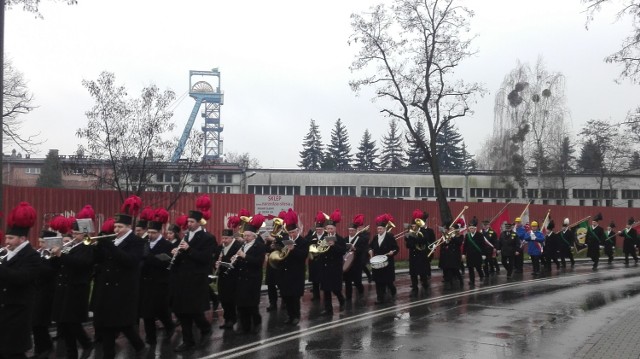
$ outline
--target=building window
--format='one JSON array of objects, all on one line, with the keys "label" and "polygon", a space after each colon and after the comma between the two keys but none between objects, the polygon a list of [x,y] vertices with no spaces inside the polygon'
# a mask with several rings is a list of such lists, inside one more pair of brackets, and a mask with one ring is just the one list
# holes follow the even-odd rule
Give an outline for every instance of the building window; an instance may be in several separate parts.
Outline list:
[{"label": "building window", "polygon": [[613,201],[610,199],[606,199],[605,202],[605,206],[608,207],[612,207],[613,205]]},{"label": "building window", "polygon": [[25,173],[28,174],[40,174],[41,169],[39,168],[25,168]]},{"label": "building window", "polygon": [[305,186],[305,195],[318,196],[325,196],[323,195],[332,196],[356,196],[356,186]]},{"label": "building window", "polygon": [[523,189],[522,193],[523,197],[523,198],[530,199],[538,198],[538,190],[536,189]]},{"label": "building window", "polygon": [[410,197],[410,187],[377,187],[361,186],[361,197],[372,197],[391,198],[406,197]]},{"label": "building window", "polygon": [[470,188],[470,197],[475,198],[512,198],[517,197],[517,189],[493,188]]},{"label": "building window", "polygon": [[633,208],[634,201],[632,200],[628,200],[628,208]]},{"label": "building window", "polygon": [[204,179],[202,175],[198,174],[192,174],[191,177],[193,183],[199,183],[204,182],[203,179]]},{"label": "building window", "polygon": [[621,190],[621,198],[624,199],[640,199],[640,190]]},{"label": "building window", "polygon": [[435,191],[435,187],[415,187],[415,196],[413,196],[419,198],[432,197],[436,197]]},{"label": "building window", "polygon": [[568,194],[568,190],[564,189],[541,189],[541,198],[546,199],[550,199],[567,198]]},{"label": "building window", "polygon": [[593,200],[592,203],[593,206],[600,206],[600,201],[596,199],[597,200]]},{"label": "building window", "polygon": [[584,199],[580,199],[579,202],[579,206],[585,206],[585,201]]},{"label": "building window", "polygon": [[300,186],[280,186],[258,185],[248,185],[248,194],[267,195],[300,195]]},{"label": "building window", "polygon": [[232,181],[232,175],[230,174],[218,174],[218,177],[217,182],[220,183],[231,183]]},{"label": "building window", "polygon": [[559,199],[558,198],[555,202],[556,205],[563,205],[563,200]]},{"label": "building window", "polygon": [[[594,199],[601,199],[599,198],[608,199],[617,199],[617,190],[609,190],[587,189],[573,189],[573,198]],[[623,189],[623,196],[625,194]],[[630,198],[625,198],[628,199]]]}]

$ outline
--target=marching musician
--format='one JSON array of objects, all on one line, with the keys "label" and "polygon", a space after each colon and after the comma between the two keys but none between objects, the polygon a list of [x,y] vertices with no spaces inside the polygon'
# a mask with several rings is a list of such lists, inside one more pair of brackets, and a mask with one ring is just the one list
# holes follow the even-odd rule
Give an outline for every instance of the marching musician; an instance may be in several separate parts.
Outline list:
[{"label": "marching musician", "polygon": [[636,266],[638,263],[638,257],[636,252],[636,248],[638,243],[638,239],[637,232],[632,226],[636,220],[632,217],[628,220],[626,228],[620,232],[619,236],[624,237],[623,244],[623,250],[625,258],[625,265],[629,265],[629,255],[631,255],[635,261]]},{"label": "marching musician", "polygon": [[[320,282],[321,264],[317,261],[317,257],[309,257],[309,281],[312,282],[312,301],[320,301]],[[316,216],[315,223],[315,231],[309,230],[306,239],[309,245],[316,245],[322,241],[327,235],[325,231],[325,224],[326,218],[323,212],[319,211]]]},{"label": "marching musician", "polygon": [[[51,227],[61,233],[67,233],[70,228],[73,237],[72,242],[64,246],[64,250],[59,247],[52,248],[52,255],[51,262],[57,269],[53,302],[53,314],[52,318],[58,325],[60,338],[64,339],[66,351],[66,358],[73,359],[78,359],[78,342],[83,349],[80,359],[88,359],[95,347],[83,327],[88,318],[90,287],[93,272],[94,258],[94,247],[83,244],[86,235],[79,227],[77,220],[72,221],[72,226],[68,226],[69,220],[61,215],[52,219]],[[106,225],[114,221],[105,221]]]},{"label": "marching musician", "polygon": [[[434,230],[428,226],[428,222],[429,214],[424,210],[422,220],[423,218],[424,225],[420,228],[420,232],[421,232],[424,238],[426,238],[427,248],[431,245],[436,242],[435,234]],[[426,277],[427,279],[431,278],[431,266],[432,256],[427,255]]]},{"label": "marching musician", "polygon": [[163,325],[165,333],[164,342],[169,342],[175,329],[171,314],[169,303],[169,272],[167,268],[173,247],[171,243],[162,237],[163,226],[168,222],[169,214],[164,208],[160,208],[155,211],[153,220],[147,222],[147,240],[145,244],[144,257],[142,264],[140,282],[140,316],[143,320],[145,331],[145,340],[148,344],[153,345],[157,344],[156,323],[157,318]]},{"label": "marching musician", "polygon": [[348,250],[352,256],[350,267],[345,271],[343,275],[345,286],[345,294],[347,302],[352,300],[353,285],[356,289],[356,294],[358,298],[362,298],[364,291],[364,287],[362,283],[362,279],[363,269],[368,261],[368,253],[369,233],[361,229],[364,224],[364,214],[357,214],[353,219],[351,226],[348,229]]},{"label": "marching musician", "polygon": [[176,248],[179,244],[182,238],[181,233],[181,228],[177,224],[173,224],[168,227],[168,228],[165,233],[166,239],[172,246],[174,248]]},{"label": "marching musician", "polygon": [[453,289],[454,279],[457,279],[462,289],[463,285],[463,279],[460,270],[462,266],[461,249],[464,238],[460,233],[460,223],[454,223],[451,227],[447,224],[443,228],[452,228],[454,232],[450,234],[444,233],[444,241],[440,246],[440,257],[439,265],[443,272],[443,279],[445,283],[445,289]]},{"label": "marching musician", "polygon": [[286,247],[282,249],[288,251],[285,257],[280,264],[280,272],[278,285],[280,289],[282,300],[286,307],[288,317],[284,324],[298,325],[301,314],[300,308],[301,304],[301,298],[304,294],[305,278],[305,262],[308,256],[309,245],[305,238],[300,236],[301,230],[298,226],[298,215],[290,208],[283,217],[286,231],[287,230]]},{"label": "marching musician", "polygon": [[409,270],[411,281],[411,296],[417,296],[418,292],[418,276],[420,276],[420,281],[425,291],[428,287],[427,278],[430,273],[430,264],[429,264],[427,248],[429,244],[429,238],[425,237],[422,228],[425,224],[429,214],[417,209],[412,212],[412,219],[410,225],[410,230],[405,231],[405,244],[409,251]]},{"label": "marching musician", "polygon": [[244,244],[234,257],[234,267],[238,274],[236,293],[236,303],[238,310],[241,332],[246,334],[259,332],[262,320],[259,309],[263,271],[263,264],[265,259],[266,249],[262,241],[256,240],[258,231],[262,225],[265,218],[261,214],[257,214],[252,217],[250,222],[246,224],[243,232]]},{"label": "marching musician", "polygon": [[395,278],[395,265],[394,256],[398,253],[399,249],[397,242],[394,236],[387,230],[387,225],[391,227],[393,218],[388,214],[383,214],[375,218],[377,235],[371,240],[369,254],[370,258],[383,255],[386,256],[387,264],[384,268],[372,269],[373,279],[376,285],[376,289],[377,297],[376,304],[383,304],[386,300],[386,292],[388,288],[393,299],[397,291],[394,284]]},{"label": "marching musician", "polygon": [[57,236],[56,232],[48,230],[42,230],[38,240],[41,268],[36,283],[36,295],[32,327],[34,346],[34,354],[33,358],[48,358],[53,350],[53,343],[49,334],[49,327],[51,323],[52,307],[53,296],[55,288],[55,268],[52,264],[48,254],[50,249],[46,247],[46,238],[53,238]]},{"label": "marching musician", "polygon": [[230,268],[231,261],[243,244],[234,238],[233,229],[224,229],[221,236],[222,244],[222,248],[220,256],[216,264],[216,271],[218,276],[217,283],[219,299],[223,310],[224,323],[220,327],[220,329],[232,329],[237,320],[236,295],[236,286],[238,275],[236,271]]},{"label": "marching musician", "polygon": [[[265,310],[268,312],[277,310],[278,292],[278,277],[280,273],[279,269],[267,264],[266,268],[265,279],[265,283],[267,286],[267,290],[269,305]],[[277,250],[280,251],[283,247],[282,240],[283,240],[282,236],[276,237],[269,235],[266,238],[266,247],[267,255]],[[283,221],[286,214],[286,211],[281,211],[274,220],[279,220]]]},{"label": "marching musician", "polygon": [[514,273],[523,273],[524,261],[524,246],[526,242],[526,236],[527,232],[522,222],[520,217],[516,217],[514,221],[515,225],[514,231],[519,241],[518,249],[515,254],[514,261]]},{"label": "marching musician", "polygon": [[569,258],[571,267],[574,267],[575,263],[572,251],[575,245],[576,236],[574,231],[569,227],[570,223],[569,217],[563,220],[563,225],[561,231],[559,232],[560,240],[560,250],[559,252],[561,264],[563,268],[566,268],[566,263],[565,258]]},{"label": "marching musician", "polygon": [[92,294],[92,305],[94,316],[94,327],[100,332],[105,359],[115,359],[115,342],[120,332],[124,334],[137,353],[141,353],[145,349],[145,345],[138,333],[135,326],[138,321],[140,267],[144,251],[145,242],[134,234],[132,229],[133,218],[129,213],[134,213],[139,201],[138,197],[129,197],[123,206],[122,213],[115,216],[114,231],[116,235],[115,242],[110,238],[102,238],[97,240],[94,253],[96,262],[94,284]]},{"label": "marching musician", "polygon": [[504,230],[502,231],[498,240],[497,250],[500,252],[501,260],[502,264],[505,268],[507,272],[507,278],[511,278],[514,268],[514,262],[516,254],[520,252],[520,243],[518,238],[516,234],[512,229],[512,224],[505,221],[503,225]]},{"label": "marching musician", "polygon": [[462,260],[466,262],[467,267],[469,271],[469,287],[475,287],[475,272],[477,271],[481,280],[484,279],[484,273],[482,269],[483,260],[487,250],[485,241],[483,235],[477,231],[478,219],[474,216],[469,223],[467,232],[462,243]]},{"label": "marching musician", "polygon": [[[182,352],[194,349],[196,344],[193,334],[193,324],[198,327],[201,335],[200,340],[203,344],[211,334],[211,325],[205,317],[204,312],[210,309],[209,294],[209,281],[208,277],[213,267],[213,257],[217,244],[215,236],[204,230],[203,224],[206,223],[201,210],[191,210],[188,215],[187,226],[188,230],[178,247],[172,249],[173,263],[171,270],[170,286],[171,290],[170,300],[172,309],[181,324],[182,330],[182,343],[173,350],[177,352]],[[203,208],[210,206],[210,201],[207,196],[200,196],[196,202],[196,207],[201,208],[200,201],[208,202],[208,206],[204,204]]]},{"label": "marching musician", "polygon": [[151,206],[146,206],[142,211],[139,216],[138,221],[135,223],[134,232],[135,235],[142,239],[147,240],[148,233],[147,235],[148,222],[153,220],[155,213]]},{"label": "marching musician", "polygon": [[320,314],[329,316],[333,315],[332,296],[332,292],[339,301],[339,311],[344,310],[345,300],[342,291],[343,259],[346,252],[346,240],[336,233],[336,226],[341,220],[341,214],[339,209],[336,209],[325,222],[325,231],[328,235],[324,238],[328,245],[328,249],[324,253],[320,253],[315,261],[319,261],[321,270],[320,273],[320,288],[323,292],[324,298],[324,311]]},{"label": "marching musician", "polygon": [[35,209],[25,202],[21,202],[18,206],[11,211],[7,220],[8,228],[4,240],[6,254],[0,262],[0,358],[26,358],[25,352],[31,348],[31,327],[33,311],[33,304],[35,297],[35,285],[41,266],[38,252],[32,248],[27,238],[29,230],[35,223],[37,216]]},{"label": "marching musician", "polygon": [[491,228],[489,220],[486,219],[482,221],[483,227],[481,233],[483,236],[485,241],[487,252],[485,253],[486,257],[484,261],[483,270],[486,276],[493,273],[500,274],[500,267],[497,260],[497,252],[496,248],[498,240],[498,237],[495,231]]},{"label": "marching musician", "polygon": [[612,264],[614,257],[616,246],[616,238],[617,234],[615,231],[615,224],[612,220],[605,231],[604,253],[608,258],[608,264]]},{"label": "marching musician", "polygon": [[538,221],[532,221],[530,225],[525,226],[525,239],[528,243],[528,253],[531,259],[532,263],[533,270],[532,275],[536,276],[540,274],[540,260],[543,253],[543,249],[544,237],[538,227]]},{"label": "marching musician", "polygon": [[558,259],[560,244],[561,239],[558,233],[554,231],[555,226],[555,222],[551,219],[547,225],[547,232],[546,237],[544,241],[544,250],[543,254],[545,270],[551,271],[552,262],[556,263],[556,268],[559,269],[560,267],[560,263]]},{"label": "marching musician", "polygon": [[603,219],[603,218],[600,212],[591,220],[591,225],[588,229],[586,236],[585,243],[588,246],[587,251],[587,256],[591,258],[593,265],[592,269],[595,270],[597,269],[599,263],[600,251],[600,246],[604,244],[603,242],[605,239],[604,233],[604,229],[599,225],[599,221]]}]

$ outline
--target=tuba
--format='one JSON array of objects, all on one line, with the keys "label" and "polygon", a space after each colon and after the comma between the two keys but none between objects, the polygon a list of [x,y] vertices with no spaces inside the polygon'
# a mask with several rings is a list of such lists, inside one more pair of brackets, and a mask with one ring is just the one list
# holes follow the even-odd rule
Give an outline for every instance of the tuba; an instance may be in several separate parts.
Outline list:
[{"label": "tuba", "polygon": [[241,216],[240,215],[241,222],[242,222],[240,226],[238,231],[240,235],[243,235],[245,230],[246,225],[247,225],[251,222],[252,218],[253,217]]},{"label": "tuba", "polygon": [[282,232],[283,232],[285,228],[283,219],[277,217],[273,219],[273,229],[270,234],[273,238],[278,238],[282,237]]},{"label": "tuba", "polygon": [[392,230],[394,227],[395,229],[395,224],[392,222],[390,221],[389,220],[385,226],[386,233],[387,232],[388,232]]},{"label": "tuba", "polygon": [[309,255],[314,259],[319,256],[325,253],[330,249],[329,240],[331,240],[335,242],[336,238],[335,236],[328,236],[323,239],[319,241],[317,245],[311,245],[309,248]]},{"label": "tuba", "polygon": [[270,253],[268,258],[268,262],[271,267],[275,269],[278,269],[281,262],[282,261],[288,256],[290,252],[289,248],[286,246],[279,250],[275,250]]}]

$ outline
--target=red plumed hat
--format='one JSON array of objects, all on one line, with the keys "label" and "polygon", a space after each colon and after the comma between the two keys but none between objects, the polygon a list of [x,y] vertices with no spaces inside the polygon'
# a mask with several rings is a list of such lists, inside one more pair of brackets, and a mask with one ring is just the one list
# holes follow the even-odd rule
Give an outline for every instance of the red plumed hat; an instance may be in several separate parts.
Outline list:
[{"label": "red plumed hat", "polygon": [[362,214],[356,214],[353,219],[352,222],[351,228],[355,228],[356,229],[364,225],[364,215]]},{"label": "red plumed hat", "polygon": [[101,227],[101,233],[105,235],[112,234],[114,234],[115,219],[113,218],[109,218],[105,220]]},{"label": "red plumed hat", "polygon": [[250,222],[244,225],[244,232],[248,231],[252,232],[257,233],[262,226],[265,220],[265,216],[261,214],[257,214],[252,217]]},{"label": "red plumed hat", "polygon": [[151,206],[147,206],[141,211],[139,219],[141,220],[150,221],[154,219],[155,212]]},{"label": "red plumed hat", "polygon": [[422,219],[423,215],[423,211],[422,211],[419,209],[415,209],[412,214],[412,220],[418,219]]},{"label": "red plumed hat", "polygon": [[76,219],[88,219],[95,220],[95,211],[92,207],[91,205],[85,205],[76,215]]},{"label": "red plumed hat", "polygon": [[187,215],[181,215],[176,218],[176,225],[180,227],[182,230],[186,230],[187,229],[188,217]]},{"label": "red plumed hat", "polygon": [[8,217],[7,221],[8,229],[6,235],[27,236],[30,228],[34,226],[37,218],[37,212],[29,203],[25,202],[20,202],[18,206],[12,209]]},{"label": "red plumed hat", "polygon": [[133,217],[137,216],[139,211],[142,206],[142,201],[140,197],[133,195],[126,199],[121,207],[121,213],[129,215]]},{"label": "red plumed hat", "polygon": [[211,200],[208,195],[200,195],[196,200],[196,208],[202,213],[202,217],[206,220],[209,220],[211,216],[211,211],[210,211],[212,203]]},{"label": "red plumed hat", "polygon": [[238,216],[242,217],[242,216],[246,217],[250,217],[251,216],[250,212],[246,209],[245,210],[244,208],[239,211]]},{"label": "red plumed hat", "polygon": [[72,225],[68,218],[65,217],[61,215],[58,215],[53,218],[49,223],[49,227],[58,232],[62,234],[66,234],[70,232]]},{"label": "red plumed hat", "polygon": [[341,220],[341,213],[339,209],[337,209],[329,216],[329,220],[325,222],[325,225],[334,225],[338,224]]},{"label": "red plumed hat", "polygon": [[[284,220],[288,212],[283,210],[284,211],[280,211],[277,217],[278,218],[282,219]],[[291,211],[291,208],[290,209]]]},{"label": "red plumed hat", "polygon": [[236,228],[240,226],[241,220],[239,216],[230,216],[227,221],[227,228],[235,229]]},{"label": "red plumed hat", "polygon": [[[287,212],[285,213],[283,218],[286,228],[287,232],[295,229],[298,228],[298,217],[297,213],[290,208],[289,208]],[[284,211],[280,212],[283,213]]]},{"label": "red plumed hat", "polygon": [[323,227],[325,226],[325,222],[328,220],[328,216],[323,212],[322,211],[318,211],[316,215],[315,221],[317,229],[319,227]]},{"label": "red plumed hat", "polygon": [[393,218],[390,214],[384,213],[386,214],[379,215],[376,219],[375,221],[377,226],[386,226],[389,222],[393,222],[394,219]]},{"label": "red plumed hat", "polygon": [[164,224],[168,223],[169,217],[169,213],[166,209],[162,208],[158,208],[155,212],[153,217],[153,221],[155,222],[159,222],[163,224]]}]

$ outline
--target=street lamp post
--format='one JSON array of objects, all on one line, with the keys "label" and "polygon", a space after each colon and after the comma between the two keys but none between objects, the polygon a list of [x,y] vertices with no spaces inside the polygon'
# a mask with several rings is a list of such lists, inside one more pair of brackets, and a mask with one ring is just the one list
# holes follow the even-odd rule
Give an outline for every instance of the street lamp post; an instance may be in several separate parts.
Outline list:
[{"label": "street lamp post", "polygon": [[247,179],[252,177],[256,175],[257,173],[255,171],[248,175],[247,176],[246,171],[243,172],[243,177],[240,182],[240,189],[242,194],[246,194],[247,192]]}]

